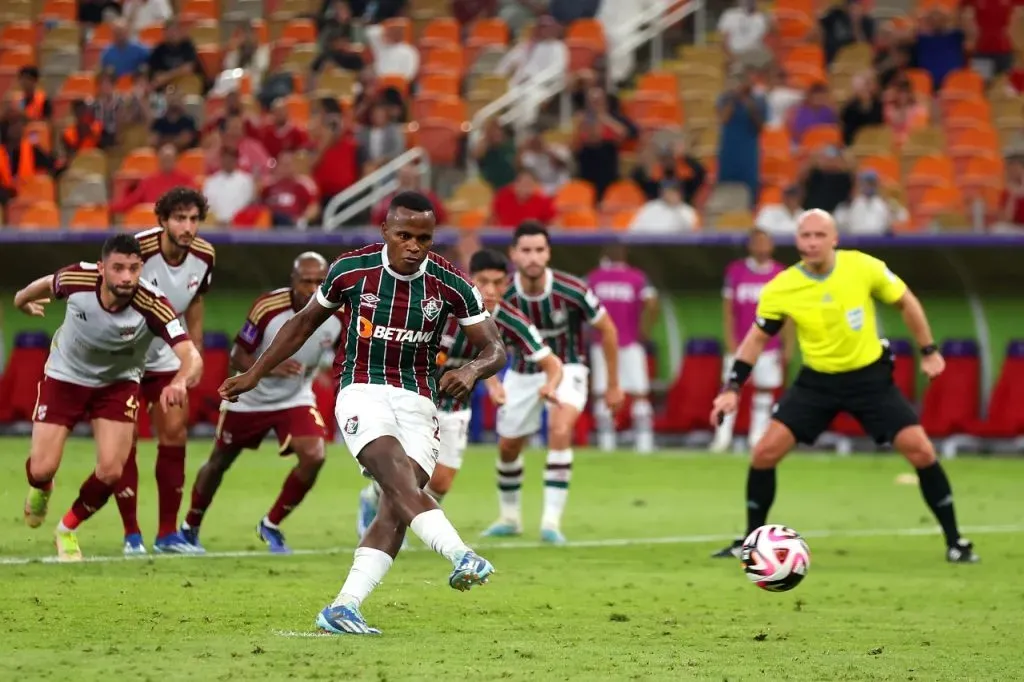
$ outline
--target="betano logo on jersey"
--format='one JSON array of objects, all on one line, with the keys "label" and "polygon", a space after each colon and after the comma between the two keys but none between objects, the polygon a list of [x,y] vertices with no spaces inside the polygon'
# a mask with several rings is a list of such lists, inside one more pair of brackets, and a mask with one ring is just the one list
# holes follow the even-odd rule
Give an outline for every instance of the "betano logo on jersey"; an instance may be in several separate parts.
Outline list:
[{"label": "betano logo on jersey", "polygon": [[406,343],[426,343],[431,341],[433,337],[433,331],[412,330],[396,327],[391,327],[380,325],[375,325],[364,317],[358,316],[358,336],[365,339],[369,338]]}]

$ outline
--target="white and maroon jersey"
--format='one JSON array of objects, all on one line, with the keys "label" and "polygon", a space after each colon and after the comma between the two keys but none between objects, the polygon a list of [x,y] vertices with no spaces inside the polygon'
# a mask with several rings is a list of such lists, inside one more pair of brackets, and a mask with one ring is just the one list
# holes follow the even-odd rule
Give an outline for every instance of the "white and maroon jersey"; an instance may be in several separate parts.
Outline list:
[{"label": "white and maroon jersey", "polygon": [[[180,321],[185,324],[183,317],[186,310],[196,298],[206,293],[210,286],[215,259],[215,250],[211,244],[198,236],[194,238],[183,261],[177,265],[170,265],[164,258],[160,248],[160,238],[164,228],[158,226],[135,235],[142,247],[143,269],[142,278],[162,291],[170,302]],[[176,372],[181,364],[176,356],[161,339],[154,339],[146,359],[146,372]]]},{"label": "white and maroon jersey", "polygon": [[53,289],[56,299],[66,299],[67,304],[64,322],[54,335],[44,374],[50,378],[88,387],[101,387],[119,381],[139,381],[143,374],[147,351],[155,337],[159,339],[169,348],[189,338],[167,298],[155,287],[142,280],[129,303],[121,309],[113,311],[104,308],[100,299],[101,276],[95,264],[81,263],[63,268],[54,275]]},{"label": "white and maroon jersey", "polygon": [[[303,366],[300,374],[288,377],[267,376],[260,380],[254,389],[241,395],[236,403],[224,401],[222,409],[234,412],[257,412],[282,410],[296,407],[315,406],[316,402],[312,387],[313,380],[322,363],[325,353],[333,355],[341,333],[341,319],[336,314],[321,325],[297,352],[290,358]],[[249,353],[257,357],[266,351],[283,325],[296,314],[290,288],[281,288],[262,295],[252,305],[244,325],[235,339],[235,343]]]},{"label": "white and maroon jersey", "polygon": [[[560,271],[548,269],[545,274],[545,290],[537,296],[529,296],[523,292],[519,272],[514,275],[514,286],[508,288],[504,298],[527,317],[535,326],[558,358],[565,364],[587,364],[584,330],[586,324],[595,322],[606,313],[605,308],[586,282],[576,277]],[[519,373],[536,373],[540,369],[521,354],[516,357],[511,369]]]},{"label": "white and maroon jersey", "polygon": [[341,388],[354,384],[391,385],[434,399],[436,392],[436,359],[439,343],[447,317],[453,315],[461,327],[474,325],[489,318],[479,292],[455,266],[436,254],[430,253],[416,273],[406,276],[393,271],[388,263],[384,244],[373,244],[340,256],[333,264],[317,295],[318,302],[325,307],[335,309],[345,306],[343,315],[344,343],[336,358]]}]

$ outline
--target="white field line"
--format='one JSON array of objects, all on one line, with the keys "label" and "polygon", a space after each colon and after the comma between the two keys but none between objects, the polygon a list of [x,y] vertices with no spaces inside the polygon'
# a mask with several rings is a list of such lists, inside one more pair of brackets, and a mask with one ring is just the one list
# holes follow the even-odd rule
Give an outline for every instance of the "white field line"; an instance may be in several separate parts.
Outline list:
[{"label": "white field line", "polygon": [[[611,538],[569,542],[563,549],[597,548],[660,545],[674,545],[725,542],[735,539],[736,535],[718,534],[642,538]],[[237,551],[208,552],[200,555],[155,554],[127,557],[121,555],[87,556],[82,560],[87,563],[109,563],[152,560],[191,560],[245,558],[281,558],[266,551],[241,550]],[[911,528],[826,530],[802,532],[804,538],[849,538],[927,536],[939,534],[939,529],[930,527]],[[483,542],[473,545],[477,550],[537,549],[551,546],[537,541],[508,541],[504,542]],[[983,525],[962,527],[964,534],[1005,534],[1024,533],[1024,524],[1010,525]],[[55,556],[41,557],[0,557],[0,566],[17,566],[31,564],[61,564]],[[353,546],[321,549],[295,550],[291,556],[327,556],[354,552]],[[409,547],[402,552],[430,551],[425,547]]]}]

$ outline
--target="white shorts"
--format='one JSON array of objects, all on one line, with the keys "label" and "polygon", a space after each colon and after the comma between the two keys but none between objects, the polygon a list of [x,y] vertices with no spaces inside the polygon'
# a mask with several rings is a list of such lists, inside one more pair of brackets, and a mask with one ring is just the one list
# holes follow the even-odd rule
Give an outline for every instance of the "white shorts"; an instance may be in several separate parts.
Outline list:
[{"label": "white shorts", "polygon": [[465,409],[453,412],[439,411],[437,415],[440,426],[440,454],[436,463],[456,470],[460,469],[463,461],[463,455],[468,443],[468,428],[471,417],[471,409]]},{"label": "white shorts", "polygon": [[[533,374],[522,374],[509,370],[505,375],[503,383],[507,402],[499,408],[497,414],[496,429],[498,436],[506,438],[518,438],[532,435],[538,432],[541,426],[541,416],[546,402],[541,397],[539,392],[546,380],[546,375],[540,372]],[[556,391],[556,397],[561,404],[569,405],[581,413],[587,404],[589,368],[581,364],[564,364],[563,369],[563,377]]]},{"label": "white shorts", "polygon": [[364,447],[380,437],[391,436],[397,439],[407,455],[415,461],[428,475],[432,474],[440,449],[440,428],[434,403],[428,398],[398,387],[383,385],[352,384],[340,390],[337,397],[335,414],[346,445],[353,457],[357,457]]},{"label": "white shorts", "polygon": [[[751,380],[755,388],[765,390],[775,390],[784,384],[782,354],[778,349],[763,352],[758,359],[751,373]],[[733,361],[733,356],[727,354],[723,359],[723,384],[726,380]]]},{"label": "white shorts", "polygon": [[[648,371],[646,350],[639,342],[624,347],[620,347],[618,354],[618,368],[619,386],[625,394],[637,396],[647,395],[650,389]],[[594,344],[591,348],[591,370],[592,388],[595,395],[603,395],[607,389],[607,371],[602,347]]]}]

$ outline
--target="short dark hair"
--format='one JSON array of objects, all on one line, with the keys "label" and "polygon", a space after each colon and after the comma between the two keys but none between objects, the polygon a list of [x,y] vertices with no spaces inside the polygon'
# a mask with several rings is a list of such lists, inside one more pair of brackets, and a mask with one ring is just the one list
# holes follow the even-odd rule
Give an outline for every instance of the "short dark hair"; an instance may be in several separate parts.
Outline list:
[{"label": "short dark hair", "polygon": [[412,211],[419,212],[434,212],[434,207],[430,199],[420,192],[412,191],[402,191],[394,196],[390,202],[388,212],[391,213],[397,209],[402,208]]},{"label": "short dark hair", "polygon": [[512,244],[514,247],[521,237],[539,235],[543,235],[546,241],[550,244],[550,236],[545,226],[540,222],[533,220],[528,220],[519,224],[516,228],[513,235]]},{"label": "short dark hair", "polygon": [[137,255],[141,260],[142,256],[141,244],[132,234],[121,232],[107,238],[103,243],[101,250],[101,260],[106,260],[111,254],[116,253],[126,255]]},{"label": "short dark hair", "polygon": [[162,195],[155,204],[154,212],[161,225],[168,220],[174,211],[194,207],[199,210],[199,221],[205,221],[209,211],[209,206],[206,198],[203,193],[190,187],[180,186],[173,188]]},{"label": "short dark hair", "polygon": [[18,74],[19,77],[28,77],[38,81],[40,77],[40,72],[38,68],[34,66],[28,65],[20,68]]},{"label": "short dark hair", "polygon": [[482,249],[472,255],[469,262],[469,268],[470,274],[474,275],[482,271],[489,270],[496,270],[508,273],[509,267],[509,262],[506,256],[500,252],[492,249]]}]

